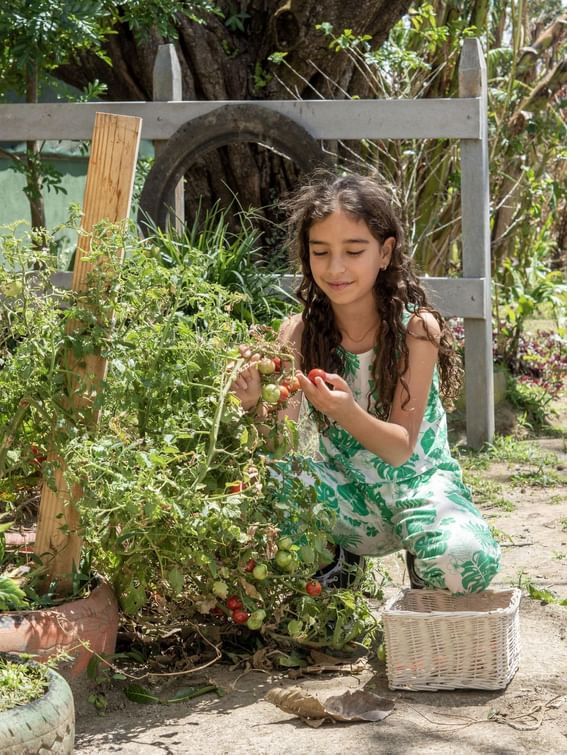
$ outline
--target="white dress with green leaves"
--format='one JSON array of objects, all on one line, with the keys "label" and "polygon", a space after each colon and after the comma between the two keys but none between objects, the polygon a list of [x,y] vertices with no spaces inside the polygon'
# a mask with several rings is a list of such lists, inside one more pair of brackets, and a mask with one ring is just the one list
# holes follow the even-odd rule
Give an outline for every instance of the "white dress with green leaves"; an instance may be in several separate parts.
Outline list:
[{"label": "white dress with green leaves", "polygon": [[[463,483],[460,467],[451,456],[448,441],[446,415],[439,396],[439,378],[436,368],[414,454],[400,467],[391,466],[366,448],[334,422],[319,440],[321,459],[310,462],[319,500],[325,502],[336,514],[334,541],[350,551],[362,555],[381,556],[403,549],[415,555],[415,571],[430,587],[449,589],[452,593],[475,592],[486,588],[499,568],[500,549],[484,519],[472,503],[469,490]],[[357,402],[366,410],[373,384],[371,373],[374,351],[357,355],[345,351],[345,377]]]}]

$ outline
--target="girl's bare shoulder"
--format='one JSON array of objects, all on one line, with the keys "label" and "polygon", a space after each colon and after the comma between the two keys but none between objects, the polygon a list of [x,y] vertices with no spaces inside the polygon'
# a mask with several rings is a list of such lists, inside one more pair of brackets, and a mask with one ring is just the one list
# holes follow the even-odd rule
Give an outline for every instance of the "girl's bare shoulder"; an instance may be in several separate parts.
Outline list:
[{"label": "girl's bare shoulder", "polygon": [[294,355],[296,367],[301,368],[301,343],[304,324],[302,320],[301,314],[296,314],[285,319],[281,324],[278,336],[278,341],[284,346],[290,347]]},{"label": "girl's bare shoulder", "polygon": [[303,331],[304,325],[301,314],[295,314],[284,319],[280,327],[278,338],[281,344],[292,345],[299,349],[301,342],[301,338]]},{"label": "girl's bare shoulder", "polygon": [[419,310],[412,315],[407,327],[407,334],[421,339],[433,340],[435,343],[439,341],[441,334],[441,328],[437,320],[433,314],[426,310]]}]

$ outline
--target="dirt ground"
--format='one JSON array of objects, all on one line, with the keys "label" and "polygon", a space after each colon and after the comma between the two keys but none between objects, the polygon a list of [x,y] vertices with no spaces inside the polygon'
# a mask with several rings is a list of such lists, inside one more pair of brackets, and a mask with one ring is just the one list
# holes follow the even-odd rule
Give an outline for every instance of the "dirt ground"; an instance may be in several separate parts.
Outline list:
[{"label": "dirt ground", "polygon": [[[210,680],[227,692],[221,699],[211,695],[167,706],[137,704],[128,700],[118,688],[107,692],[108,707],[104,715],[98,715],[87,697],[91,691],[86,681],[73,683],[77,710],[76,754],[132,753],[138,755],[224,754],[275,755],[289,753],[340,754],[381,752],[388,753],[491,753],[567,753],[567,608],[523,596],[520,609],[521,658],[519,671],[504,691],[405,692],[389,690],[384,665],[376,660],[358,673],[306,675],[297,681],[280,674],[252,671],[245,673],[217,665],[199,674],[199,682]],[[503,588],[516,587],[521,573],[537,586],[548,588],[561,598],[567,598],[567,455],[564,438],[539,439],[538,446],[557,455],[553,468],[541,470],[537,482],[523,483],[513,479],[519,468],[499,463],[474,473],[497,484],[507,503],[482,503],[481,508],[500,534],[504,564],[493,586]],[[263,699],[272,687],[297,685],[323,699],[350,690],[367,689],[394,702],[394,712],[381,723],[328,723],[315,730]],[[401,558],[393,555],[383,562],[394,581],[387,588],[387,597],[408,584]],[[554,476],[546,481],[545,472]],[[196,678],[184,683],[195,684]]]}]

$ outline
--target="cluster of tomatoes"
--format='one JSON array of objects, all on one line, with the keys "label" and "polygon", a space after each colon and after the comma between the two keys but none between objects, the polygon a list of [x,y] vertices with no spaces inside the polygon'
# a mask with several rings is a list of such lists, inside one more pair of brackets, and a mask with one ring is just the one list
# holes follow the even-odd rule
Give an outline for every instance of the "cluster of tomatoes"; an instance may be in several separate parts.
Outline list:
[{"label": "cluster of tomatoes", "polygon": [[[230,618],[236,624],[245,625],[252,630],[260,630],[266,618],[266,611],[262,609],[248,611],[239,597],[233,594],[229,595],[229,587],[224,580],[218,579],[213,584],[211,590],[214,596],[222,601],[224,605],[218,605],[212,608],[210,612],[213,616],[223,619]],[[300,560],[305,560],[305,555],[293,545],[291,538],[283,537],[278,542],[278,549],[273,560],[277,571],[291,574],[297,570]],[[269,565],[263,562],[258,562],[253,558],[249,558],[244,567],[244,571],[257,582],[263,582],[271,575]],[[304,587],[305,593],[311,597],[318,597],[322,591],[321,584],[314,578],[305,583]]]},{"label": "cluster of tomatoes", "polygon": [[275,405],[285,403],[291,395],[298,391],[300,387],[298,379],[295,375],[284,375],[282,371],[282,362],[281,358],[277,356],[271,357],[263,356],[256,364],[258,370],[262,378],[262,399],[268,404]]}]

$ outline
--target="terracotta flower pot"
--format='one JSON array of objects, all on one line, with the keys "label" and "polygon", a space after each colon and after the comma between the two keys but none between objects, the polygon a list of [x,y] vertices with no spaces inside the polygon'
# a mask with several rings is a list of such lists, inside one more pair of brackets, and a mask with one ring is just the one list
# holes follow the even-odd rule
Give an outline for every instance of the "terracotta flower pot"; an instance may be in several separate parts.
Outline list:
[{"label": "terracotta flower pot", "polygon": [[[70,601],[53,608],[4,612],[0,613],[0,651],[9,652],[24,652],[33,655],[38,661],[45,661],[63,650],[75,659],[64,668],[72,675],[77,675],[85,670],[93,652],[107,654],[115,652],[119,614],[117,600],[111,588],[106,582],[100,581],[87,598]],[[81,643],[88,643],[88,648]]]}]

